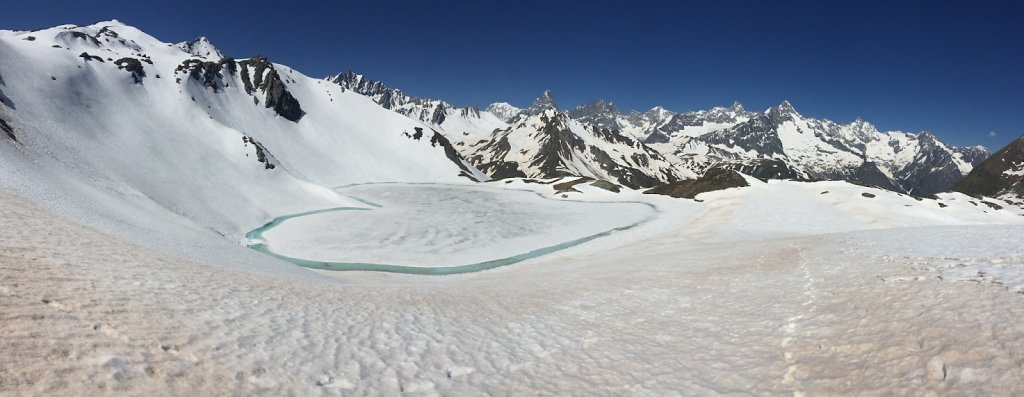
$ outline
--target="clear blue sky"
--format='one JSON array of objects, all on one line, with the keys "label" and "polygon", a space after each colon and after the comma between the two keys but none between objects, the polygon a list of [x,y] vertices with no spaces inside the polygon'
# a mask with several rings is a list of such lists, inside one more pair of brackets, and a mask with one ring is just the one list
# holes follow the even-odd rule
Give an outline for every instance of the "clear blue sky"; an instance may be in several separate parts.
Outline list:
[{"label": "clear blue sky", "polygon": [[860,116],[883,129],[928,130],[956,145],[982,144],[996,149],[1024,132],[1024,2],[928,2],[892,4],[882,1],[835,2],[713,1],[689,4],[679,1],[471,1],[449,2],[407,1],[358,1],[275,2],[185,1],[166,2],[78,1],[9,1],[0,15],[0,29],[30,29],[67,23],[84,24],[115,18],[171,43],[205,34],[229,56],[246,57],[258,53],[317,77],[351,69],[415,95],[445,99],[455,104],[483,106],[497,100],[525,107],[545,89],[552,89],[561,107],[569,107],[601,98],[615,102],[623,109],[647,109],[657,104],[678,112],[740,102],[759,111],[787,99],[803,114],[846,122]]}]

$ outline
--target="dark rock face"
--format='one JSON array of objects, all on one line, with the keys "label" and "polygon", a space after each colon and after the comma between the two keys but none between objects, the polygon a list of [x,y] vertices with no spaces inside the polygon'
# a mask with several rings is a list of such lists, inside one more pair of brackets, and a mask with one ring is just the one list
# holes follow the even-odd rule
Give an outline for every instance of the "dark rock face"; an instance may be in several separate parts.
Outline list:
[{"label": "dark rock face", "polygon": [[[965,177],[954,162],[953,155],[957,152],[951,152],[943,148],[935,136],[928,133],[921,133],[918,138],[920,148],[912,163],[893,174],[897,181],[906,193],[921,197],[948,190]],[[967,154],[974,161],[985,154],[988,149],[978,148],[966,148]],[[980,164],[972,161],[972,165]]]},{"label": "dark rock face", "polygon": [[88,54],[87,52],[84,52],[79,55],[79,57],[83,58],[86,62],[91,61],[98,61],[101,63],[106,62],[101,57]]},{"label": "dark rock face", "polygon": [[665,195],[677,198],[692,198],[701,193],[720,190],[737,187],[744,187],[748,185],[745,179],[737,172],[729,169],[715,167],[708,170],[704,175],[697,179],[678,181],[666,184],[644,191],[645,194],[656,194]]},{"label": "dark rock face", "polygon": [[[265,108],[271,108],[279,115],[293,122],[298,122],[305,114],[298,101],[287,89],[280,76],[272,64],[265,57],[258,56],[237,63],[241,66],[241,78],[246,92],[252,94],[257,91],[265,92]],[[250,78],[249,68],[254,69]]]},{"label": "dark rock face", "polygon": [[603,180],[595,180],[591,185],[602,189],[617,193],[620,192],[620,187],[613,183]]},{"label": "dark rock face", "polygon": [[435,125],[440,125],[445,121],[446,115],[446,109],[440,106],[434,108],[431,118],[431,123]]},{"label": "dark rock face", "polygon": [[529,108],[523,110],[522,114],[526,116],[531,116],[539,114],[549,109],[558,109],[554,96],[550,90],[545,90],[540,97],[536,99]]},{"label": "dark rock face", "polygon": [[737,171],[754,177],[763,181],[771,179],[780,179],[806,181],[810,179],[796,170],[783,160],[775,159],[755,159],[750,161],[738,162],[729,162],[721,164],[718,167]]},{"label": "dark rock face", "polygon": [[[769,111],[769,115],[760,114],[743,123],[739,124],[732,128],[709,133],[695,139],[711,145],[719,145],[731,148],[739,148],[745,150],[753,150],[763,157],[774,157],[784,155],[784,148],[777,131],[778,124],[773,120],[778,118],[793,117],[789,114],[779,112],[773,117]],[[711,154],[725,158],[736,157],[733,153],[724,151],[716,152]]]},{"label": "dark rock face", "polygon": [[97,45],[99,45],[99,41],[102,40],[108,43],[117,43],[125,47],[138,51],[142,50],[140,46],[132,40],[127,40],[119,36],[117,32],[111,30],[109,26],[105,26],[96,34],[94,38]]},{"label": "dark rock face", "polygon": [[[541,145],[536,155],[529,165],[538,168],[544,177],[557,177],[574,176],[563,166],[563,159],[568,159],[574,157],[574,152],[581,152],[587,149],[582,139],[572,133],[569,129],[564,127],[564,120],[556,120],[546,117],[540,118],[545,124],[541,131]],[[560,117],[555,115],[555,119]]]},{"label": "dark rock face", "polygon": [[872,187],[893,191],[902,191],[902,189],[894,184],[880,169],[876,163],[866,161],[856,168],[851,170],[845,170],[833,174],[823,175],[816,175],[817,179],[836,180],[844,180],[857,185]]},{"label": "dark rock face", "polygon": [[6,120],[0,118],[0,131],[4,132],[9,138],[16,142],[18,141],[13,128]]},{"label": "dark rock face", "polygon": [[355,92],[373,98],[375,102],[387,109],[394,109],[407,101],[401,100],[404,95],[398,90],[390,88],[381,82],[368,79],[352,71],[348,71],[340,74],[331,79],[331,81]]},{"label": "dark rock face", "polygon": [[495,161],[478,165],[477,168],[491,177],[496,180],[511,178],[526,178],[527,176],[523,171],[519,169],[519,164],[511,161]]},{"label": "dark rock face", "polygon": [[655,143],[667,143],[670,141],[670,137],[661,131],[656,130],[649,135],[644,139],[644,143],[650,144]]},{"label": "dark rock face", "polygon": [[573,187],[576,185],[592,181],[593,179],[586,177],[582,177],[577,179],[565,182],[558,183],[553,185],[556,194],[564,193],[569,192],[580,192]]},{"label": "dark rock face", "polygon": [[67,33],[71,38],[85,41],[95,46],[99,46],[100,44],[98,40],[94,37],[88,35],[84,33],[76,31],[71,31],[67,32],[58,33],[59,36],[65,35]]},{"label": "dark rock face", "polygon": [[[590,146],[590,152],[602,169],[606,171],[610,177],[614,178],[624,185],[633,188],[651,187],[663,182],[657,178],[647,174],[643,170],[618,164],[608,153],[594,146]],[[676,179],[673,174],[672,180]]]},{"label": "dark rock face", "polygon": [[[464,159],[460,153],[454,147],[446,137],[437,131],[431,129],[432,133],[430,140],[431,147],[436,147],[440,146],[443,150],[446,157],[460,169],[460,175],[476,182],[480,182],[473,171],[469,162]],[[405,137],[418,141],[422,139],[425,131],[422,127],[414,127],[414,133],[402,132]]]},{"label": "dark rock face", "polygon": [[[10,98],[6,96],[1,88],[0,89],[0,104],[1,104],[11,109],[16,109],[14,102]],[[0,87],[2,87],[5,87],[6,85],[2,75],[0,75]]]},{"label": "dark rock face", "polygon": [[954,186],[952,190],[977,197],[984,196],[994,197],[1006,194],[1012,194],[1024,199],[1024,135],[994,154],[977,166],[961,181]]},{"label": "dark rock face", "polygon": [[224,82],[225,72],[229,75],[234,75],[237,71],[237,64],[233,58],[223,58],[218,62],[211,62],[198,59],[187,59],[177,66],[175,70],[176,74],[180,73],[187,74],[189,78],[201,83],[205,87],[211,88],[215,93],[229,86]]},{"label": "dark rock face", "polygon": [[621,127],[618,123],[616,116],[620,114],[619,110],[616,105],[610,102],[606,102],[601,99],[592,103],[578,106],[567,112],[568,116],[586,125],[607,129],[620,129]]},{"label": "dark rock face", "polygon": [[248,136],[243,135],[242,139],[243,143],[246,147],[250,144],[254,145],[257,157],[257,161],[264,164],[264,168],[269,170],[277,168],[276,166],[271,160],[269,155],[269,151],[260,143],[254,139]]},{"label": "dark rock face", "polygon": [[117,67],[130,73],[133,79],[136,84],[141,84],[146,74],[141,61],[135,58],[127,57],[116,60],[114,63]]}]

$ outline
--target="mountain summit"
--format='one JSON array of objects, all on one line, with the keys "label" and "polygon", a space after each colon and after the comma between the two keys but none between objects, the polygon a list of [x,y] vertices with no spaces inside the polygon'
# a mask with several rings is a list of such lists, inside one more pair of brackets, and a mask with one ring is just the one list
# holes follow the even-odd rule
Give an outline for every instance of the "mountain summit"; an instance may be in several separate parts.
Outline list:
[{"label": "mountain summit", "polygon": [[530,116],[539,114],[549,109],[557,110],[558,108],[553,93],[549,90],[545,90],[538,98],[534,100],[530,107],[524,110],[524,114]]},{"label": "mountain summit", "polygon": [[217,61],[225,57],[205,36],[201,36],[193,40],[179,43],[175,46],[183,51],[192,55]]}]

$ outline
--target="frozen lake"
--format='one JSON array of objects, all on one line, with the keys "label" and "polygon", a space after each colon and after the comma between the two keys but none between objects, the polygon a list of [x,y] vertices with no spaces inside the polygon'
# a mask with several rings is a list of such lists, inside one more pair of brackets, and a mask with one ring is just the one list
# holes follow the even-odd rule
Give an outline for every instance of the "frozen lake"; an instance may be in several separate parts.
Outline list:
[{"label": "frozen lake", "polygon": [[257,250],[303,266],[329,270],[368,270],[423,274],[451,274],[478,271],[519,262],[575,246],[640,224],[655,215],[654,206],[633,202],[590,202],[554,199],[532,192],[489,187],[421,184],[375,184],[339,188],[340,192],[367,204],[367,208],[338,208],[284,215],[249,233],[247,238],[260,243],[252,246]]}]

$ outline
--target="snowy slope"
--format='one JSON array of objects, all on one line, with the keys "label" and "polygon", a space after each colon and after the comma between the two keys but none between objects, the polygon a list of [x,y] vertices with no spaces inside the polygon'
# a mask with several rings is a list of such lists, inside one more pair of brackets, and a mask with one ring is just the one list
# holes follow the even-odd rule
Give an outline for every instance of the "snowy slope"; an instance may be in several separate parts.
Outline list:
[{"label": "snowy slope", "polygon": [[[199,57],[113,21],[84,27],[65,26],[33,32],[0,31],[0,337],[0,395],[201,395],[615,395],[1024,395],[1024,310],[1024,211],[1000,201],[947,192],[932,200],[838,181],[811,182],[747,180],[751,186],[705,193],[686,201],[623,188],[618,194],[587,184],[554,196],[555,185],[515,178],[480,186],[459,175],[470,172],[435,126],[383,108],[371,98],[256,57],[233,62]],[[549,93],[531,109],[516,112],[513,125],[461,135],[491,139],[460,143],[486,161],[523,165],[523,173],[589,175],[639,183],[648,171],[672,172],[672,165],[631,135],[582,124],[556,108]],[[350,206],[359,217],[328,217],[287,224],[279,237],[299,251],[344,260],[347,253],[440,265],[452,257],[473,261],[474,240],[498,252],[506,239],[556,238],[603,229],[652,215],[640,225],[514,265],[451,277],[307,271],[236,244],[241,234],[280,214]],[[747,123],[749,144],[705,142],[706,155],[783,162],[799,159],[820,168],[846,161],[850,150],[817,157],[814,150],[845,145],[900,164],[946,165],[945,146],[918,135],[893,135],[897,148],[858,147],[858,130],[836,131],[836,144],[822,145],[809,137],[817,126],[793,114],[780,124],[758,115],[725,130]],[[997,176],[1018,183],[1023,173],[1018,144],[998,158]],[[727,139],[728,133],[690,131],[684,127],[682,136]],[[336,186],[381,180],[416,183],[345,187]],[[953,149],[963,160],[978,153]],[[368,193],[378,204],[353,198]],[[322,232],[320,242],[301,237]],[[443,190],[420,182],[444,182]]]},{"label": "snowy slope", "polygon": [[[328,189],[333,186],[372,181],[434,181],[462,183],[465,165],[456,164],[432,138],[412,139],[418,128],[427,131],[430,127],[381,108],[365,97],[258,57],[239,61],[199,59],[175,45],[163,43],[137,29],[112,20],[87,26],[66,25],[32,32],[0,31],[0,118],[6,121],[0,144],[0,186],[43,203],[60,212],[108,231],[118,230],[117,223],[149,230],[125,237],[152,240],[163,234],[158,228],[177,227],[236,238],[274,214],[317,208],[359,204]],[[211,45],[202,52],[216,53]]]},{"label": "snowy slope", "polygon": [[[659,207],[659,217],[644,227],[518,265],[453,277],[336,273],[314,279],[280,275],[248,274],[168,256],[92,231],[0,191],[0,220],[16,227],[0,227],[0,348],[5,354],[0,363],[0,394],[70,394],[89,389],[136,395],[184,394],[307,395],[489,395],[516,392],[546,395],[802,394],[807,395],[892,394],[1010,395],[1023,393],[1021,358],[1024,328],[1024,305],[1018,285],[1024,270],[1022,226],[974,225],[930,216],[952,208],[922,207],[907,215],[889,206],[919,203],[910,197],[863,198],[860,193],[881,191],[832,182],[809,184],[780,182],[709,194],[704,203],[643,195]],[[849,228],[891,227],[903,224],[914,228],[843,232]],[[220,256],[242,255],[248,250],[234,245]],[[976,212],[967,217],[991,216],[994,224],[1010,218]],[[423,210],[441,223],[446,215]],[[792,216],[779,223],[778,208]]]}]

